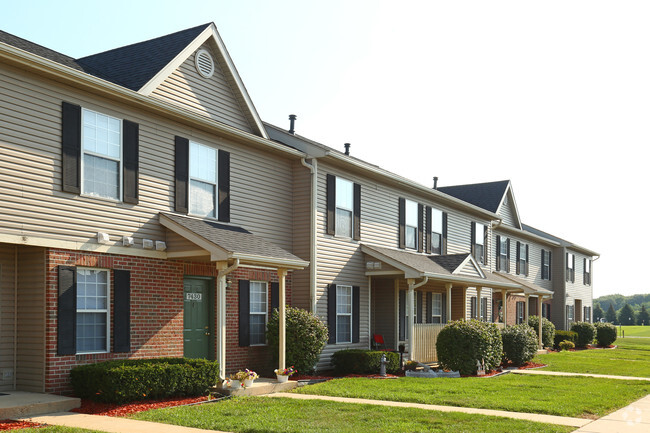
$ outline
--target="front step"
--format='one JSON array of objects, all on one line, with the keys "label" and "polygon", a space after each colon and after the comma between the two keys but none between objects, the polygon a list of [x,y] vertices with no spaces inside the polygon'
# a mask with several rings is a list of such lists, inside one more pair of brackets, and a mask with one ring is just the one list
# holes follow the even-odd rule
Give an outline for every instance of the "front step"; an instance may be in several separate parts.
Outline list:
[{"label": "front step", "polygon": [[13,419],[56,412],[65,412],[80,407],[81,403],[79,398],[68,397],[49,394],[33,393],[18,391],[9,391],[0,396],[0,419]]},{"label": "front step", "polygon": [[233,390],[229,388],[220,388],[215,390],[220,394],[230,396],[248,396],[261,395],[288,391],[297,387],[299,382],[290,380],[285,383],[279,383],[274,379],[258,378],[251,387]]}]

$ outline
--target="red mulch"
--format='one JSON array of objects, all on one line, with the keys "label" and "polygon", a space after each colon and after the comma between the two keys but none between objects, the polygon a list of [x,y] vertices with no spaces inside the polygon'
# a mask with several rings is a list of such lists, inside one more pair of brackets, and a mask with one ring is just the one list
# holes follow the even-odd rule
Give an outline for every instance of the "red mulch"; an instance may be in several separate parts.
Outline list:
[{"label": "red mulch", "polygon": [[200,397],[190,397],[170,398],[158,400],[139,401],[125,404],[105,403],[95,402],[88,400],[82,400],[80,408],[73,409],[72,411],[87,414],[111,416],[119,417],[138,412],[154,409],[184,405],[201,402],[208,400],[205,395]]},{"label": "red mulch", "polygon": [[0,420],[0,431],[13,430],[38,427],[42,426],[42,424],[24,421],[20,421],[14,420],[7,419],[3,420]]}]

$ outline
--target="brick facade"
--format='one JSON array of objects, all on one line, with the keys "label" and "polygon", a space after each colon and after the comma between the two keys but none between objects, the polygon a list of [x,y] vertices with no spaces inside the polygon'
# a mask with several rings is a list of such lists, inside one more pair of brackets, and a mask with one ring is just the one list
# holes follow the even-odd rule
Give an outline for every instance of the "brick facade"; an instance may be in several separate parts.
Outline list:
[{"label": "brick facade", "polygon": [[[212,263],[186,262],[175,260],[166,260],[48,248],[46,255],[46,368],[45,391],[51,393],[70,393],[69,371],[73,366],[115,359],[167,357],[183,357],[183,276],[214,277],[212,291],[216,290],[217,267]],[[110,353],[63,356],[57,356],[57,325],[58,265],[127,270],[131,272],[131,304],[130,319],[131,351],[127,353],[112,353],[113,341]],[[238,328],[238,280],[243,279],[273,282],[278,280],[277,273],[273,270],[240,267],[228,275],[226,318],[227,339],[226,358],[227,374],[247,367],[264,374],[271,374],[273,367],[272,357],[267,346],[239,347]],[[291,304],[291,272],[286,277],[287,305]],[[111,317],[112,313],[112,291],[111,287]],[[269,310],[271,302],[269,289]]]}]

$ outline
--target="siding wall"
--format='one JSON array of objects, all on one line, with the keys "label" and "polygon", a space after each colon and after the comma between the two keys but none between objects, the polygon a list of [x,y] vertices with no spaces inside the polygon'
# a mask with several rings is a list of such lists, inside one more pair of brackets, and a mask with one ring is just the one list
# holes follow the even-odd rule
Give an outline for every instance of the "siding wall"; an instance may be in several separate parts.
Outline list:
[{"label": "siding wall", "polygon": [[566,251],[564,247],[553,248],[552,269],[552,281],[554,293],[554,296],[552,300],[551,319],[557,329],[566,330],[566,307],[565,296],[566,292],[565,271],[565,253]]},{"label": "siding wall", "polygon": [[514,227],[519,228],[516,221],[515,214],[512,201],[509,194],[507,194],[498,212],[502,219],[504,224]]},{"label": "siding wall", "polygon": [[[292,166],[293,176],[293,253],[302,259],[308,261],[312,260],[310,256],[310,228],[311,208],[310,204],[311,198],[311,175],[309,170],[300,163],[300,161],[295,161]],[[302,270],[293,272],[294,293],[292,301],[294,307],[298,307],[310,311],[311,307],[310,302],[310,266]]]},{"label": "siding wall", "polygon": [[[566,305],[575,305],[576,300],[581,300],[581,310],[585,307],[592,307],[593,300],[592,297],[592,285],[584,285],[584,257],[590,259],[591,257],[568,250],[569,253],[573,253],[575,257],[575,282],[566,282],[566,292],[567,294]],[[578,313],[576,310],[576,317],[580,317],[581,321],[584,321],[583,309]],[[593,275],[593,261],[592,263],[592,277]]]},{"label": "siding wall", "polygon": [[201,47],[211,54],[215,64],[214,75],[210,78],[204,78],[195,68],[195,52],[153,92],[153,96],[194,111],[213,119],[242,130],[252,132],[249,120],[234,90],[234,83],[224,71],[219,61],[218,52],[213,45],[212,41],[208,41]]},{"label": "siding wall", "polygon": [[[53,82],[46,82],[23,72],[0,65],[0,114],[3,120],[0,130],[0,191],[2,198],[0,209],[0,234],[39,237],[93,244],[97,231],[107,232],[115,245],[121,245],[121,236],[132,236],[136,239],[132,251],[141,247],[142,239],[165,240],[165,232],[156,219],[159,211],[173,211],[174,175],[174,135],[181,135],[205,144],[213,145],[231,152],[231,221],[291,252],[292,246],[292,168],[290,160],[195,130],[159,117],[99,98]],[[140,124],[140,204],[131,205],[61,192],[61,100],[69,101],[109,115],[134,121]]]},{"label": "siding wall", "polygon": [[[10,369],[15,375],[14,364],[15,310],[15,264],[16,246],[5,244],[0,244],[0,372],[4,372]],[[5,379],[3,374],[0,374],[0,391],[10,391],[14,389],[14,381],[13,377]]]},{"label": "siding wall", "polygon": [[[496,269],[496,262],[498,259],[496,256],[496,235],[510,239],[510,274],[535,284],[541,287],[549,290],[553,290],[553,280],[542,280],[541,259],[541,249],[549,250],[553,248],[539,243],[537,243],[523,237],[513,236],[512,234],[503,232],[497,230],[492,232],[492,239],[493,250],[491,255],[493,268]],[[516,269],[516,249],[517,241],[529,245],[529,273],[527,277],[522,274],[517,276]],[[555,263],[552,263],[552,275],[556,273]],[[555,250],[552,255],[555,256]],[[555,261],[555,257],[552,258]]]}]

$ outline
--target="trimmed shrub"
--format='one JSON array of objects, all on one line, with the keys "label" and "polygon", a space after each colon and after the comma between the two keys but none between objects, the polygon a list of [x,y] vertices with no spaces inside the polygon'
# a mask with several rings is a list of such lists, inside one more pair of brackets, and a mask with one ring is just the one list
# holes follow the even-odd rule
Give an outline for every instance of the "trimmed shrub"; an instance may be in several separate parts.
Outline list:
[{"label": "trimmed shrub", "polygon": [[389,373],[396,373],[400,367],[400,363],[399,354],[395,352],[363,350],[359,349],[346,349],[335,352],[332,356],[331,361],[336,375],[359,374],[379,374],[381,357],[384,353],[388,362],[385,369]]},{"label": "trimmed shrub", "polygon": [[510,361],[515,365],[522,365],[533,359],[537,352],[538,346],[538,337],[534,330],[526,324],[522,323],[517,325],[506,327],[501,332],[503,347],[503,358]]},{"label": "trimmed shrub", "polygon": [[617,338],[617,332],[616,328],[613,324],[609,323],[603,323],[597,322],[595,324],[597,345],[602,346],[608,346],[615,342]]},{"label": "trimmed shrub", "polygon": [[166,398],[173,396],[193,396],[205,394],[209,387],[217,384],[219,371],[217,362],[203,359],[173,358],[158,358],[152,359],[118,360],[80,366],[71,369],[71,382],[76,396],[97,401],[106,402],[121,403],[138,400]]},{"label": "trimmed shrub", "polygon": [[495,369],[501,362],[503,347],[500,331],[495,324],[473,320],[468,321],[452,321],[441,330],[437,339],[436,346],[439,362],[444,369],[456,370],[465,375],[472,375],[477,373],[477,363],[484,363],[486,371]]},{"label": "trimmed shrub", "polygon": [[[286,364],[292,366],[301,374],[308,374],[312,372],[327,341],[328,337],[327,327],[318,317],[305,310],[286,306],[286,328]],[[279,341],[279,313],[275,308],[268,321],[266,334],[268,345],[277,363]]]},{"label": "trimmed shrub", "polygon": [[572,331],[556,330],[554,338],[554,346],[555,348],[559,348],[559,344],[563,341],[570,341],[574,343],[574,345],[577,340],[577,333]]},{"label": "trimmed shrub", "polygon": [[575,343],[576,347],[582,348],[586,347],[593,342],[595,334],[595,328],[591,323],[587,322],[574,322],[571,327],[571,331],[578,333]]},{"label": "trimmed shrub", "polygon": [[575,344],[571,341],[567,340],[565,340],[559,343],[559,349],[562,351],[567,351],[575,348]]},{"label": "trimmed shrub", "polygon": [[[554,338],[556,330],[554,324],[546,318],[544,316],[542,319],[542,343],[544,347],[552,347],[554,343]],[[539,320],[538,316],[533,315],[528,317],[528,325],[533,328],[536,333],[538,333]]]}]

